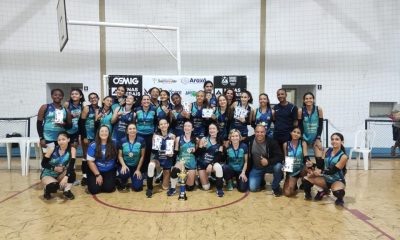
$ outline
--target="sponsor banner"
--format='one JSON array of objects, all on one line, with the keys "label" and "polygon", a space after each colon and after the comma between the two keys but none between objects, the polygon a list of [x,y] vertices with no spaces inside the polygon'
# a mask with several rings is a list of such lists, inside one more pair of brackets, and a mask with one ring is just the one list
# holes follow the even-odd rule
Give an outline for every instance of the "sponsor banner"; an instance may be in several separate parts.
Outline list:
[{"label": "sponsor banner", "polygon": [[153,87],[157,87],[161,89],[161,90],[165,90],[169,91],[171,95],[176,92],[180,94],[182,98],[182,102],[195,102],[196,91],[203,90],[203,86],[205,81],[213,81],[213,76],[149,76],[143,75],[143,94],[151,95],[147,92]]},{"label": "sponsor banner", "polygon": [[126,96],[127,95],[131,95],[135,96],[135,100],[142,96],[143,88],[143,80],[141,75],[108,75],[108,95],[111,96],[116,96],[116,91],[117,87],[122,85],[126,86],[127,90]]},{"label": "sponsor banner", "polygon": [[240,100],[240,95],[243,90],[246,90],[247,86],[247,76],[240,76],[230,75],[228,76],[214,76],[214,92],[217,97],[225,92],[226,89],[231,88],[235,90],[237,98],[236,100]]}]

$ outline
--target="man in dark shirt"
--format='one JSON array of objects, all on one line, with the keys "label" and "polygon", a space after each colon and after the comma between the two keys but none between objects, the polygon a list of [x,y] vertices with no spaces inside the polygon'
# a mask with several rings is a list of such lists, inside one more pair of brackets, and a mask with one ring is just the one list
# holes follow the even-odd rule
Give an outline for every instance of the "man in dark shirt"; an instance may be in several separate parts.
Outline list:
[{"label": "man in dark shirt", "polygon": [[255,135],[251,136],[248,140],[250,160],[250,164],[253,165],[249,175],[249,185],[250,191],[254,192],[259,190],[262,181],[264,177],[265,173],[272,173],[273,175],[272,189],[275,196],[278,197],[282,195],[282,191],[279,184],[283,176],[282,167],[283,155],[279,146],[277,142],[272,139],[266,138],[266,130],[264,125],[260,124],[255,127]]},{"label": "man in dark shirt", "polygon": [[274,135],[273,133],[274,138],[279,144],[282,150],[283,143],[290,141],[290,133],[293,129],[298,123],[297,118],[298,110],[296,106],[286,100],[287,94],[285,89],[279,89],[277,92],[277,97],[280,103],[274,106],[275,113],[274,111]]}]

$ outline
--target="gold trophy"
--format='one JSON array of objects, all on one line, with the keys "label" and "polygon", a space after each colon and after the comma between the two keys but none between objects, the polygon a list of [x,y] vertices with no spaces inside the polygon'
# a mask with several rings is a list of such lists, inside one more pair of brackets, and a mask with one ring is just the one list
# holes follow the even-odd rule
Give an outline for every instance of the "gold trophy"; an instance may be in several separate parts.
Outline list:
[{"label": "gold trophy", "polygon": [[187,200],[185,185],[187,177],[187,173],[185,167],[185,159],[182,159],[181,161],[183,165],[183,169],[178,175],[178,181],[180,185],[180,193],[178,197],[178,200],[185,201]]}]

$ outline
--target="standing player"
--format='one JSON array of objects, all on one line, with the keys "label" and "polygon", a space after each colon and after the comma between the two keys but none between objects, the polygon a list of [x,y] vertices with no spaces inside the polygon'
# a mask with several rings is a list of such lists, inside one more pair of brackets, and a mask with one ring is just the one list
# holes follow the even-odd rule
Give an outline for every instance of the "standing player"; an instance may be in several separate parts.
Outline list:
[{"label": "standing player", "polygon": [[[252,121],[251,117],[254,115],[253,110],[250,104],[252,104],[253,100],[252,96],[250,92],[246,90],[244,90],[243,92],[242,90],[240,101],[237,102],[232,104],[231,108],[233,109],[234,113],[234,119],[232,120],[231,129],[237,129],[239,130],[241,134],[242,140],[245,140],[248,136],[248,127],[246,126],[250,125],[251,121]],[[237,114],[239,109],[240,111],[241,109],[241,114]]]},{"label": "standing player", "polygon": [[225,95],[220,95],[218,98],[218,103],[212,118],[217,122],[219,130],[219,134],[221,138],[222,138],[224,142],[224,146],[227,147],[228,145],[228,137],[231,121],[231,109],[228,105],[227,99]]},{"label": "standing player", "polygon": [[94,142],[95,134],[95,119],[96,111],[98,111],[99,107],[98,105],[99,97],[97,93],[92,92],[88,96],[90,105],[86,106],[83,108],[79,124],[80,124],[79,128],[83,130],[81,131],[82,147],[83,154],[82,165],[82,172],[83,176],[81,182],[82,187],[87,185],[87,175],[88,167],[86,159],[87,151],[89,143]]},{"label": "standing player", "polygon": [[120,106],[115,108],[111,121],[111,125],[112,123],[114,125],[112,133],[112,139],[114,143],[116,146],[120,145],[120,141],[126,136],[126,128],[128,124],[134,122],[135,117],[134,108],[134,98],[132,95],[128,95],[130,96],[126,97],[124,106]]},{"label": "standing player", "polygon": [[163,90],[160,93],[160,101],[159,105],[156,109],[157,117],[159,119],[167,119],[168,122],[171,122],[172,117],[171,112],[172,108],[173,110],[173,106],[170,102],[170,95],[169,91]]},{"label": "standing player", "polygon": [[208,80],[209,81],[205,81],[203,87],[205,94],[210,93],[211,95],[209,101],[208,99],[208,104],[209,104],[211,108],[215,108],[217,104],[217,99],[214,93],[213,92],[214,85],[213,82]]},{"label": "standing player", "polygon": [[267,132],[267,136],[271,138],[273,137],[273,131],[271,131],[271,124],[273,120],[274,109],[271,109],[270,102],[268,95],[262,92],[259,96],[259,107],[255,110],[252,120],[253,118],[253,124],[252,122],[253,127],[254,127],[259,124],[264,125],[266,128]]},{"label": "standing player", "polygon": [[102,102],[102,106],[97,112],[96,110],[95,127],[95,132],[97,132],[100,126],[105,125],[108,127],[111,132],[112,132],[112,125],[111,120],[113,115],[112,108],[112,97],[108,96],[104,98]]},{"label": "standing player", "polygon": [[124,106],[125,104],[125,100],[126,96],[125,95],[127,91],[127,89],[125,85],[121,85],[119,86],[118,86],[116,91],[116,95],[112,100],[112,107],[111,107],[113,112],[118,107]]},{"label": "standing player", "polygon": [[63,190],[63,194],[65,198],[72,200],[74,197],[73,193],[70,191],[75,180],[76,176],[74,169],[76,154],[76,149],[69,144],[70,140],[66,132],[60,132],[57,139],[58,145],[54,148],[48,149],[42,160],[41,164],[43,169],[40,176],[41,182],[45,185],[44,192],[44,198],[48,200],[51,199],[51,193],[56,193],[59,189]]},{"label": "standing player", "polygon": [[304,94],[303,99],[303,107],[298,110],[298,116],[299,126],[303,134],[303,138],[310,148],[313,148],[317,166],[321,169],[323,168],[322,153],[322,149],[321,136],[323,128],[323,112],[321,107],[315,105],[315,99],[314,95],[310,92]]},{"label": "standing player", "polygon": [[196,93],[196,102],[191,103],[189,107],[189,108],[191,112],[190,118],[193,123],[194,130],[193,133],[195,137],[200,138],[204,137],[206,134],[206,124],[205,120],[207,120],[202,117],[202,110],[207,108],[207,102],[205,98],[205,92],[201,90]]},{"label": "standing player", "polygon": [[185,112],[181,102],[181,97],[178,93],[174,93],[171,97],[172,101],[174,105],[172,112],[172,118],[171,129],[175,136],[180,136],[184,134],[183,127],[185,121],[185,117],[182,115],[186,114],[186,117],[190,115],[186,112]]}]

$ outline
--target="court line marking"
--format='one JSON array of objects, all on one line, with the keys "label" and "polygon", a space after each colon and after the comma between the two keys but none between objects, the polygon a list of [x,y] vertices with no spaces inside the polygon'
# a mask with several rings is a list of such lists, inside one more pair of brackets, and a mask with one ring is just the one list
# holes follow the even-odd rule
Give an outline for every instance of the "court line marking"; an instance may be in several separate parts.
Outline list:
[{"label": "court line marking", "polygon": [[234,201],[221,205],[206,208],[196,209],[177,210],[167,211],[163,211],[145,210],[126,208],[114,205],[108,203],[103,201],[96,196],[98,195],[92,195],[93,199],[99,203],[105,206],[119,210],[129,211],[134,212],[146,213],[165,214],[174,214],[181,213],[196,212],[207,211],[225,207],[235,204],[243,200],[247,197],[249,196],[250,192],[245,192],[242,197]]},{"label": "court line marking", "polygon": [[36,183],[23,190],[19,191],[18,191],[15,193],[4,199],[0,201],[0,204],[8,200],[9,200],[14,197],[34,187],[40,184],[40,181]]}]

